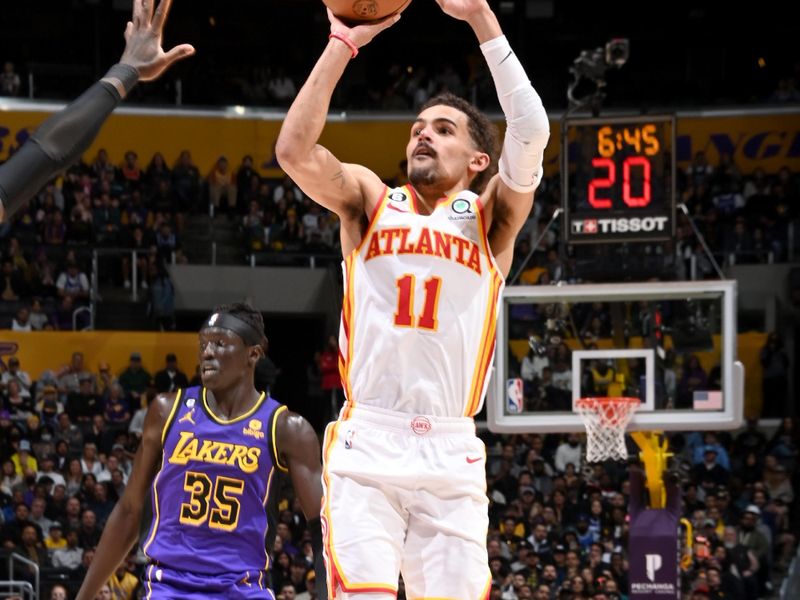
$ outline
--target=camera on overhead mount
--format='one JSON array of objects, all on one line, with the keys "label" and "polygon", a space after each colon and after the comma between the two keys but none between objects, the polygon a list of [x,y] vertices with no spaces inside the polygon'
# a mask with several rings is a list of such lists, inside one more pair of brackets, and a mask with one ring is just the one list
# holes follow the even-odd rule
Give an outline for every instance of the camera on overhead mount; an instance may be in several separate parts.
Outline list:
[{"label": "camera on overhead mount", "polygon": [[607,67],[604,61],[603,49],[597,48],[594,50],[583,50],[575,60],[570,70],[576,77],[582,77],[594,81],[604,78]]},{"label": "camera on overhead mount", "polygon": [[570,70],[576,77],[582,77],[594,81],[604,80],[606,71],[610,68],[620,68],[628,61],[630,53],[630,44],[627,38],[615,38],[606,43],[604,47],[599,47],[592,50],[583,50],[574,62]]},{"label": "camera on overhead mount", "polygon": [[571,107],[590,107],[594,113],[599,114],[599,109],[605,96],[604,89],[606,85],[606,72],[612,68],[620,69],[628,60],[630,55],[630,44],[628,38],[614,38],[601,47],[590,50],[583,50],[570,67],[569,71],[573,77],[573,81],[569,85],[567,95]]},{"label": "camera on overhead mount", "polygon": [[605,61],[607,65],[617,68],[621,68],[628,61],[630,54],[630,44],[628,38],[616,38],[609,41],[605,46]]}]

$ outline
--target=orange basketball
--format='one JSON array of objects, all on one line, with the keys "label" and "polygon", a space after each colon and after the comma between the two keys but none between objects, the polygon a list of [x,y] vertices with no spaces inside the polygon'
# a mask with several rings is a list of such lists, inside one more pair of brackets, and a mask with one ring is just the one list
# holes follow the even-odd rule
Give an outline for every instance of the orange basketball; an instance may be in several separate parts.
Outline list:
[{"label": "orange basketball", "polygon": [[337,17],[346,22],[353,23],[379,20],[386,17],[402,11],[411,0],[322,0]]}]

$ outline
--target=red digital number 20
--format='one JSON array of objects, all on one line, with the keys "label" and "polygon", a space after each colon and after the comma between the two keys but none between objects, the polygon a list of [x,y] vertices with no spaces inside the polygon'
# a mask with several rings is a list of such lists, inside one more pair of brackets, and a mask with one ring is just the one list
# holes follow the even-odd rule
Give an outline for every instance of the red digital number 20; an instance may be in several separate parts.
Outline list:
[{"label": "red digital number 20", "polygon": [[[623,182],[622,199],[629,208],[640,208],[649,205],[651,198],[651,167],[650,162],[646,157],[638,156],[628,156],[623,162]],[[589,182],[588,189],[588,201],[595,209],[607,209],[612,208],[612,200],[607,198],[597,198],[597,190],[612,187],[616,180],[616,166],[611,158],[594,158],[591,165],[595,168],[605,168],[607,172],[607,177],[596,177]],[[631,167],[642,167],[642,196],[633,196],[631,193]]]}]

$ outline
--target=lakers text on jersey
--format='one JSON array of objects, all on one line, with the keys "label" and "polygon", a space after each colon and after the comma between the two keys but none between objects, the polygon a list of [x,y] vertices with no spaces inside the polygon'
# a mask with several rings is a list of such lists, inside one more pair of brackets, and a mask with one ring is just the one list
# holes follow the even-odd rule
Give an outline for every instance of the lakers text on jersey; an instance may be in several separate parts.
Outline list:
[{"label": "lakers text on jersey", "polygon": [[236,419],[226,420],[214,414],[209,407],[204,388],[195,387],[179,391],[162,435],[163,457],[161,466],[152,486],[153,520],[143,549],[152,563],[160,567],[204,575],[220,575],[226,573],[252,573],[253,582],[261,579],[269,561],[265,541],[268,525],[266,504],[275,468],[286,470],[278,462],[274,440],[275,418],[286,407],[263,395],[249,412]]}]

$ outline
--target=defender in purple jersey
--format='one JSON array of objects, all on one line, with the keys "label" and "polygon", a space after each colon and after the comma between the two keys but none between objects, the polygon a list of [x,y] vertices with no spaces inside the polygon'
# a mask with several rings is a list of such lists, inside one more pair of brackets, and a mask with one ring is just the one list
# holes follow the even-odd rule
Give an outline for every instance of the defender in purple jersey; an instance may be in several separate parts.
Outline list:
[{"label": "defender in purple jersey", "polygon": [[247,304],[234,304],[216,308],[199,333],[201,386],[157,396],[147,415],[142,440],[126,490],[108,520],[95,557],[77,599],[91,599],[136,541],[145,496],[151,491],[153,519],[142,547],[149,560],[144,577],[145,598],[156,600],[222,598],[275,600],[265,581],[269,565],[267,505],[272,482],[277,471],[288,471],[312,532],[318,597],[323,600],[327,597],[319,512],[322,497],[320,451],[317,436],[307,421],[254,387],[254,371],[266,345],[261,315]]}]

